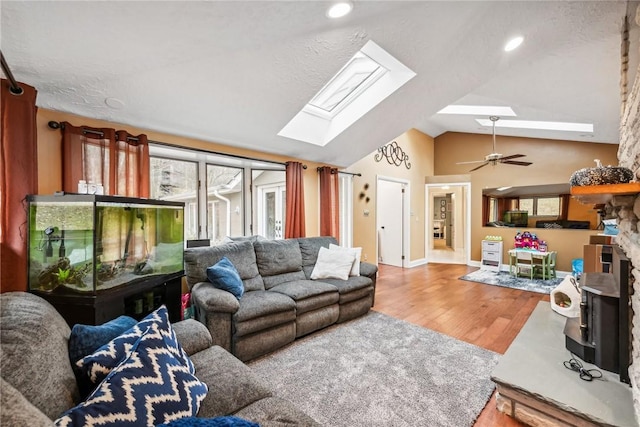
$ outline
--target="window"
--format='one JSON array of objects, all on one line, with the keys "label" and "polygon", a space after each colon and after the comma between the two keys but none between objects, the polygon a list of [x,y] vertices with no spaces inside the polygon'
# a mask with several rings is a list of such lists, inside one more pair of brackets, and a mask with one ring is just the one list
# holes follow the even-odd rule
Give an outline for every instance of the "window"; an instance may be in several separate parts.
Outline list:
[{"label": "window", "polygon": [[254,216],[254,222],[257,226],[257,234],[270,239],[282,239],[284,236],[286,209],[286,196],[285,171],[276,171],[252,170],[252,181],[254,192],[255,201]]},{"label": "window", "polygon": [[244,202],[243,193],[243,169],[239,168],[207,164],[207,237],[214,243],[221,243],[226,236],[240,236],[244,234],[243,225]]},{"label": "window", "polygon": [[157,157],[150,157],[150,190],[151,198],[155,199],[185,202],[185,239],[189,240],[198,238],[198,217],[197,213],[198,205],[198,165],[196,162]]},{"label": "window", "polygon": [[[185,239],[210,239],[212,243],[218,243],[228,236],[237,236],[255,234],[268,235],[278,238],[278,233],[284,235],[285,197],[284,193],[285,173],[283,164],[218,154],[202,151],[150,143],[151,189],[151,197],[156,199],[180,201],[185,203]],[[250,199],[257,196],[259,186],[270,185],[281,183],[282,189],[266,198],[273,197],[268,213],[264,211],[258,216],[258,201]],[[273,222],[272,228],[266,226],[269,220]],[[253,185],[255,191],[250,191]]]},{"label": "window", "polygon": [[490,198],[489,201],[489,211],[488,222],[492,222],[500,220],[498,217],[498,199],[494,198]]},{"label": "window", "polygon": [[519,200],[519,210],[524,210],[528,212],[529,216],[552,216],[556,217],[560,215],[561,205],[561,198],[556,196],[551,197],[547,196],[539,196],[541,197],[521,198]]}]

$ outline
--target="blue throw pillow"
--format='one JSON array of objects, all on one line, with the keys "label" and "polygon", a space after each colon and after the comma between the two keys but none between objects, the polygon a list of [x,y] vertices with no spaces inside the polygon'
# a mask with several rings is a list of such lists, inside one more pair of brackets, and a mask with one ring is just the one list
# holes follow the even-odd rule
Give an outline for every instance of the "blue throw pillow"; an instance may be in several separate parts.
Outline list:
[{"label": "blue throw pillow", "polygon": [[157,427],[260,427],[259,424],[233,416],[219,416],[221,417],[209,418],[204,418],[190,417],[181,419],[164,424]]},{"label": "blue throw pillow", "polygon": [[73,365],[82,358],[92,353],[103,345],[107,343],[135,325],[137,322],[134,318],[127,316],[121,316],[117,318],[98,326],[78,324],[74,325],[72,329],[68,344],[70,361]]},{"label": "blue throw pillow", "polygon": [[153,426],[186,417],[192,417],[196,415],[208,391],[207,385],[198,380],[183,362],[175,356],[179,349],[173,347],[174,343],[167,339],[170,335],[170,326],[156,321],[150,325],[132,345],[122,361],[113,369],[84,402],[69,410],[54,422],[58,427],[98,425],[105,427],[125,427],[129,426],[142,427]]},{"label": "blue throw pillow", "polygon": [[244,288],[243,283],[237,270],[235,267],[227,257],[223,257],[219,262],[212,266],[208,267],[206,271],[208,279],[216,288],[230,292],[239,300],[244,293]]},{"label": "blue throw pillow", "polygon": [[[173,352],[174,356],[186,366],[192,374],[195,373],[195,367],[178,342],[175,333],[171,327],[166,306],[162,305],[131,328],[98,349],[93,353],[77,361],[74,367],[82,399],[98,384],[130,353],[131,349],[149,327],[158,324],[163,338],[170,343],[169,350]],[[156,339],[156,337],[148,335],[144,339]]]}]

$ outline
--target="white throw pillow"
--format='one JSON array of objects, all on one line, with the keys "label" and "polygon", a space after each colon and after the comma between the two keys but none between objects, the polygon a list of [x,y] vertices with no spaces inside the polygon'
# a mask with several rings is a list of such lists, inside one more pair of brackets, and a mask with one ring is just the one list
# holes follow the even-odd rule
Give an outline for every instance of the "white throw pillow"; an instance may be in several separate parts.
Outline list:
[{"label": "white throw pillow", "polygon": [[334,244],[330,244],[329,247],[330,250],[336,250],[340,251],[349,252],[353,254],[355,258],[349,275],[352,276],[360,276],[360,263],[362,248],[360,247],[352,248],[342,247]]},{"label": "white throw pillow", "polygon": [[330,250],[322,246],[319,251],[316,263],[310,277],[312,279],[319,279],[334,278],[343,280],[347,280],[353,263],[355,258],[353,254],[341,251],[336,251]]}]

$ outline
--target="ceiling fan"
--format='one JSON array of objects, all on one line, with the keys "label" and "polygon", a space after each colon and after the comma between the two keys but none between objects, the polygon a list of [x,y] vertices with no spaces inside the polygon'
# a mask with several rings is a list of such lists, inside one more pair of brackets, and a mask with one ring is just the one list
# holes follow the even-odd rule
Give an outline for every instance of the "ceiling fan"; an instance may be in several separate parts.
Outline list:
[{"label": "ceiling fan", "polygon": [[470,170],[470,172],[477,170],[489,164],[494,166],[498,163],[502,163],[523,166],[528,166],[532,164],[531,162],[518,161],[512,160],[518,158],[525,157],[525,154],[517,154],[506,156],[496,152],[496,136],[495,131],[496,123],[500,118],[497,116],[490,116],[489,118],[493,123],[493,149],[491,153],[485,156],[484,160],[462,162],[458,162],[455,164],[467,164],[482,163],[482,164]]}]

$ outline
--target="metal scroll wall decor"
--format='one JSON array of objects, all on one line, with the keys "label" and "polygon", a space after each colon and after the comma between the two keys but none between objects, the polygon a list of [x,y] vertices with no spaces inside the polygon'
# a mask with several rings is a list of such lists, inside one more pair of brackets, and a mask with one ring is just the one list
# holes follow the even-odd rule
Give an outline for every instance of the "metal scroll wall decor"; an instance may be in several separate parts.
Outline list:
[{"label": "metal scroll wall decor", "polygon": [[374,158],[375,162],[380,162],[384,157],[391,164],[398,166],[404,163],[407,169],[411,169],[411,163],[408,161],[409,157],[395,141],[379,148],[377,153]]}]

